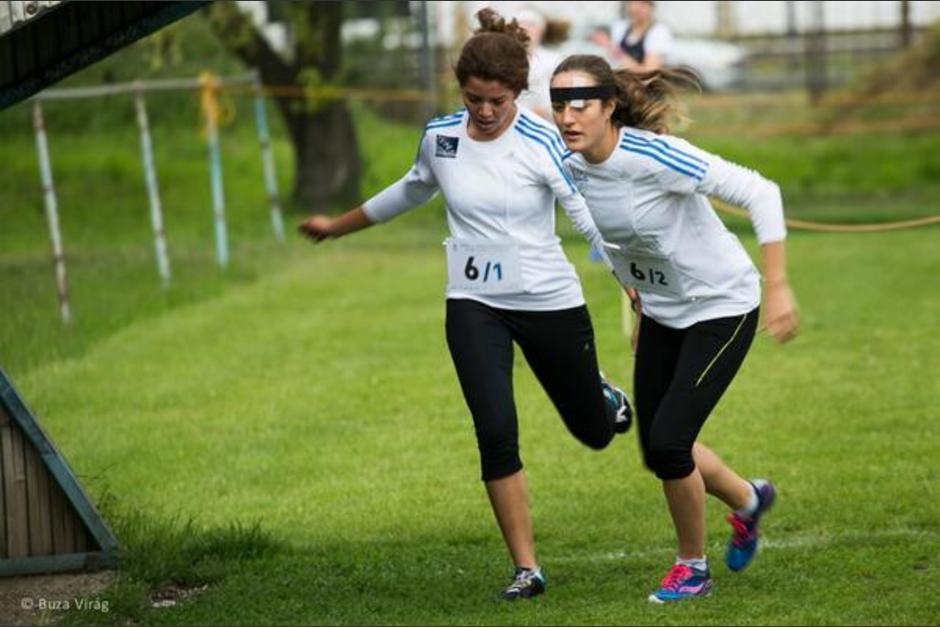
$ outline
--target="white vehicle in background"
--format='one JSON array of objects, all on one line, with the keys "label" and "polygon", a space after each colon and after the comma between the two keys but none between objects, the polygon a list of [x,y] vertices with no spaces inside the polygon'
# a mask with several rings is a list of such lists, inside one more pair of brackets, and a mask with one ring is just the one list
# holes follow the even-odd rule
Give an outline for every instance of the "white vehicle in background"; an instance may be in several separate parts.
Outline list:
[{"label": "white vehicle in background", "polygon": [[[699,74],[706,90],[716,91],[740,88],[745,84],[748,54],[747,49],[742,46],[720,40],[703,38],[689,38],[674,36],[673,49],[667,61],[669,65],[676,66],[682,65],[690,67]],[[563,56],[578,54],[594,54],[610,59],[605,48],[588,39],[593,29],[573,27],[570,38],[554,49]]]},{"label": "white vehicle in background", "polygon": [[685,65],[695,70],[703,80],[705,90],[725,90],[743,87],[746,79],[747,49],[735,44],[719,40],[699,38],[683,38],[675,37],[673,50],[668,62],[672,65]]}]

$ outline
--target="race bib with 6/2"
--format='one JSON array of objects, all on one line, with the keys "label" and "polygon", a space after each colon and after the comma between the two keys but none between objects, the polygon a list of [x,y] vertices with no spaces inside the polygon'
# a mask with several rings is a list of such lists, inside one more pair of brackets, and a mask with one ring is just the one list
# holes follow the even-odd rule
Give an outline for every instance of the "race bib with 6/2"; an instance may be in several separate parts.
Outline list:
[{"label": "race bib with 6/2", "polygon": [[622,284],[644,291],[652,292],[681,299],[685,298],[685,293],[678,273],[667,256],[648,253],[633,252],[623,245],[604,242],[604,246],[613,265],[615,274]]},{"label": "race bib with 6/2", "polygon": [[448,290],[471,292],[479,294],[496,294],[515,293],[523,291],[519,247],[517,243],[511,240],[493,241],[458,241],[450,238],[444,242],[447,250]]}]

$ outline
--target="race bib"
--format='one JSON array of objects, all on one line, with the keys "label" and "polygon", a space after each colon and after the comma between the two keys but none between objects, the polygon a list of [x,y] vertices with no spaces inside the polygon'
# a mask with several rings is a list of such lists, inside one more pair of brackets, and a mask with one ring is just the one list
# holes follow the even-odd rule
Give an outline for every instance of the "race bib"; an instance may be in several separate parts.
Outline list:
[{"label": "race bib", "polygon": [[474,242],[449,239],[444,242],[447,250],[448,282],[448,289],[483,294],[497,294],[514,293],[523,291],[519,247],[515,241],[488,241]]},{"label": "race bib", "polygon": [[667,256],[648,253],[633,252],[623,245],[613,244],[604,241],[604,246],[613,265],[615,274],[622,284],[644,291],[657,293],[681,299],[685,299],[685,293],[678,273],[673,266]]}]

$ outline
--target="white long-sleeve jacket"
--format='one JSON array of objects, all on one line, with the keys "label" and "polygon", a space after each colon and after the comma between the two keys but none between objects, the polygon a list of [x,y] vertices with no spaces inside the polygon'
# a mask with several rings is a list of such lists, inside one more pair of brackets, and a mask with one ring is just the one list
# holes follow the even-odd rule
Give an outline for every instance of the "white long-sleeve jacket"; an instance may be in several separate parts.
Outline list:
[{"label": "white long-sleeve jacket", "polygon": [[449,284],[446,292],[447,298],[472,298],[494,307],[515,310],[559,310],[584,304],[580,283],[572,264],[567,260],[555,231],[555,202],[556,196],[577,230],[595,245],[601,246],[602,239],[582,198],[562,162],[565,146],[554,128],[523,107],[519,106],[511,126],[496,139],[483,142],[472,139],[467,132],[468,112],[462,111],[433,120],[426,125],[414,165],[404,177],[363,204],[367,217],[376,222],[386,221],[427,201],[440,190],[444,195],[451,240],[461,243],[486,243],[511,241],[517,244],[522,278],[520,289],[512,293],[488,294]]},{"label": "white long-sleeve jacket", "polygon": [[618,144],[606,162],[589,164],[582,155],[566,152],[564,159],[573,179],[586,200],[615,262],[615,272],[622,282],[637,288],[641,295],[644,314],[671,328],[685,328],[705,319],[745,314],[760,303],[760,275],[737,237],[726,229],[709,202],[707,194],[747,209],[760,244],[783,240],[786,236],[779,186],[750,170],[726,161],[675,137],[627,127],[621,129]]}]

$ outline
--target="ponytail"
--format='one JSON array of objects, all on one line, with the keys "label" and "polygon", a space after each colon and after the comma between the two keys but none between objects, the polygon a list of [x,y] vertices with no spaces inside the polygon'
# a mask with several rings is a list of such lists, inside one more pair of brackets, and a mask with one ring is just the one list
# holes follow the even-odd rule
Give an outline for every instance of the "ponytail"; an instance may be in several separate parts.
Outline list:
[{"label": "ponytail", "polygon": [[648,130],[662,134],[669,133],[674,119],[678,116],[678,110],[674,98],[681,91],[689,89],[701,90],[701,83],[696,73],[689,68],[679,68],[661,69],[640,73],[635,73],[628,70],[619,70],[614,73],[616,106],[612,118],[618,126],[626,126]]},{"label": "ponytail", "polygon": [[484,33],[497,33],[506,35],[514,39],[524,48],[528,43],[530,38],[526,30],[514,19],[508,22],[501,15],[491,8],[486,7],[476,13],[479,26],[474,32],[474,36]]},{"label": "ponytail", "polygon": [[599,87],[613,87],[615,107],[612,118],[615,125],[644,129],[662,134],[670,132],[672,122],[678,113],[674,98],[680,92],[688,89],[701,90],[701,81],[695,71],[685,67],[662,69],[639,73],[626,70],[613,71],[607,61],[596,55],[575,55],[567,58],[556,68],[553,75],[571,71],[580,71],[592,76]]},{"label": "ponytail", "polygon": [[510,23],[492,9],[484,8],[476,14],[480,26],[464,46],[454,70],[458,81],[462,87],[472,75],[484,80],[495,80],[501,82],[517,94],[528,88],[529,63],[526,48],[530,37],[514,18]]}]

